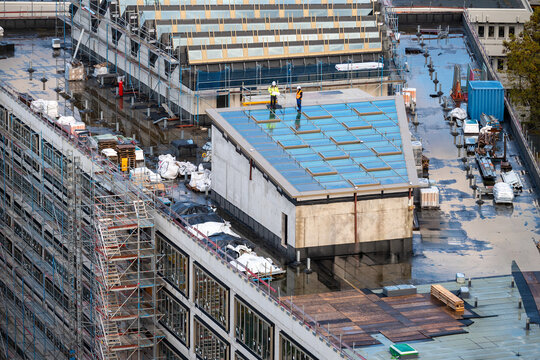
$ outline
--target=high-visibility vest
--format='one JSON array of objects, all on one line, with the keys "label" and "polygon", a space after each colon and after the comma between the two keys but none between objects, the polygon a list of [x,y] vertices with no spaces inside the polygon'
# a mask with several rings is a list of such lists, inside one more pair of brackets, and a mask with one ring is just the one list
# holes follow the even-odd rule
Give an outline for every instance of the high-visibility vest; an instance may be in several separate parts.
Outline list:
[{"label": "high-visibility vest", "polygon": [[268,92],[269,92],[271,96],[278,96],[280,94],[279,91],[278,87],[276,86],[271,86],[268,88]]},{"label": "high-visibility vest", "polygon": [[298,91],[297,89],[296,98],[297,99],[302,99],[303,93],[301,89],[299,89]]}]

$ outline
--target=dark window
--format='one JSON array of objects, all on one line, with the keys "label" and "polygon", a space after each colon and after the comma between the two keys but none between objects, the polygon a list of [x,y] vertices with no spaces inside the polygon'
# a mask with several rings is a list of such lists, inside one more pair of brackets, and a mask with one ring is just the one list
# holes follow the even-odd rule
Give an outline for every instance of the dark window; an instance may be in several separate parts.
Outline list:
[{"label": "dark window", "polygon": [[497,62],[497,69],[500,71],[504,70],[504,64],[505,60],[503,59],[498,59]]},{"label": "dark window", "polygon": [[204,270],[198,266],[194,264],[194,302],[219,324],[228,329],[228,323],[229,291]]},{"label": "dark window", "polygon": [[498,29],[498,37],[500,38],[504,38],[505,36],[505,26],[499,26]]},{"label": "dark window", "polygon": [[489,26],[488,29],[488,36],[489,38],[493,38],[494,36],[495,31],[495,27],[493,26]]},{"label": "dark window", "polygon": [[168,239],[160,233],[156,233],[156,237],[158,252],[161,257],[157,263],[157,270],[181,292],[187,297],[187,278],[189,258],[170,244]]},{"label": "dark window", "polygon": [[282,245],[287,246],[288,244],[288,218],[287,214],[283,213],[282,214]]},{"label": "dark window", "polygon": [[485,27],[483,26],[478,26],[478,35],[481,39],[482,38],[485,36]]},{"label": "dark window", "polygon": [[294,342],[287,337],[280,333],[280,347],[281,351],[279,360],[314,360],[314,358],[309,355]]},{"label": "dark window", "polygon": [[509,38],[511,35],[515,35],[515,27],[513,26],[509,26],[509,30],[508,34]]},{"label": "dark window", "polygon": [[210,359],[229,360],[229,345],[216,335],[201,322],[196,318],[194,321],[194,330],[195,352],[198,358],[203,359]]},{"label": "dark window", "polygon": [[238,341],[242,343],[257,355],[257,358],[265,360],[273,359],[273,325],[269,323],[248,306],[238,299],[235,299],[235,336]]},{"label": "dark window", "polygon": [[176,334],[185,345],[187,344],[189,338],[188,334],[189,328],[189,310],[167,292],[161,289],[158,295],[159,300],[158,309],[163,316],[160,320],[172,333]]},{"label": "dark window", "polygon": [[229,107],[229,94],[227,93],[218,93],[217,98],[217,108],[222,108]]}]

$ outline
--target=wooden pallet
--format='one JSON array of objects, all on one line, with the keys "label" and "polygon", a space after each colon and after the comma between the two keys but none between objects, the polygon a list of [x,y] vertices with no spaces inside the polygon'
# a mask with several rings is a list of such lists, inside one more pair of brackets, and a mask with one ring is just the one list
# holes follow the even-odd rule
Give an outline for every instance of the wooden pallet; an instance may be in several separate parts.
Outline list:
[{"label": "wooden pallet", "polygon": [[445,304],[452,309],[458,314],[464,314],[464,301],[439,284],[431,285],[431,296],[436,298]]},{"label": "wooden pallet", "polygon": [[98,151],[101,153],[102,150],[108,148],[115,149],[117,145],[117,142],[114,140],[104,140],[98,142]]}]

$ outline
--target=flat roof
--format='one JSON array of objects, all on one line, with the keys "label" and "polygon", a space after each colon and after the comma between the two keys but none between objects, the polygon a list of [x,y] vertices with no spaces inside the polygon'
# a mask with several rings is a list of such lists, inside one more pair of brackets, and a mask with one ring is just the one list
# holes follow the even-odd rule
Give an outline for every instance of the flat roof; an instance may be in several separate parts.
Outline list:
[{"label": "flat roof", "polygon": [[345,94],[337,100],[324,102],[324,95],[320,96],[317,102],[303,105],[301,114],[293,106],[285,104],[283,108],[272,111],[263,106],[229,109],[212,109],[207,112],[218,127],[229,135],[229,137],[292,197],[340,194],[358,192],[403,191],[418,183],[405,111],[402,97],[354,98],[349,100]]}]

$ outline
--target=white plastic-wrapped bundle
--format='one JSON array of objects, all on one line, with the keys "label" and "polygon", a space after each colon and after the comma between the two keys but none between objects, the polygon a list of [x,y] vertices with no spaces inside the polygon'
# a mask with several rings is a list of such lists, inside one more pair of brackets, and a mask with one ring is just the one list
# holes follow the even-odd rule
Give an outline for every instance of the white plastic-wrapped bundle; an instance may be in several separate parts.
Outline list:
[{"label": "white plastic-wrapped bundle", "polygon": [[77,122],[75,118],[72,116],[60,116],[57,121],[58,124],[61,125],[69,125],[73,124]]},{"label": "white plastic-wrapped bundle", "polygon": [[57,118],[58,116],[58,102],[53,100],[49,101],[50,100],[39,99],[38,100],[34,100],[31,104],[31,108],[33,111],[45,114],[52,118]]},{"label": "white plastic-wrapped bundle", "polygon": [[139,168],[135,168],[130,170],[130,179],[134,181],[147,181],[152,183],[161,182],[161,178],[160,175],[155,173],[149,169],[145,167],[141,167]]},{"label": "white plastic-wrapped bundle", "polygon": [[179,167],[175,158],[175,157],[169,154],[168,154],[158,156],[159,161],[158,166],[158,170],[157,168],[158,173],[162,178],[170,180],[176,179],[177,175],[178,175]]},{"label": "white plastic-wrapped bundle", "polygon": [[500,203],[504,203],[511,204],[513,201],[514,197],[514,193],[513,189],[511,185],[504,182],[499,182],[494,185],[493,190],[493,194],[495,203],[499,204]]},{"label": "white plastic-wrapped bundle", "polygon": [[200,171],[195,171],[191,173],[191,177],[189,185],[190,187],[198,190],[199,191],[204,192],[211,189],[211,172],[208,170],[204,170]]},{"label": "white plastic-wrapped bundle", "polygon": [[461,108],[454,108],[449,114],[450,117],[455,118],[461,120],[463,120],[467,118],[467,111]]},{"label": "white plastic-wrapped bundle", "polygon": [[193,164],[191,162],[185,161],[187,162],[177,162],[178,167],[179,165],[178,175],[183,176],[186,174],[190,175],[193,172],[197,170],[197,167]]}]

